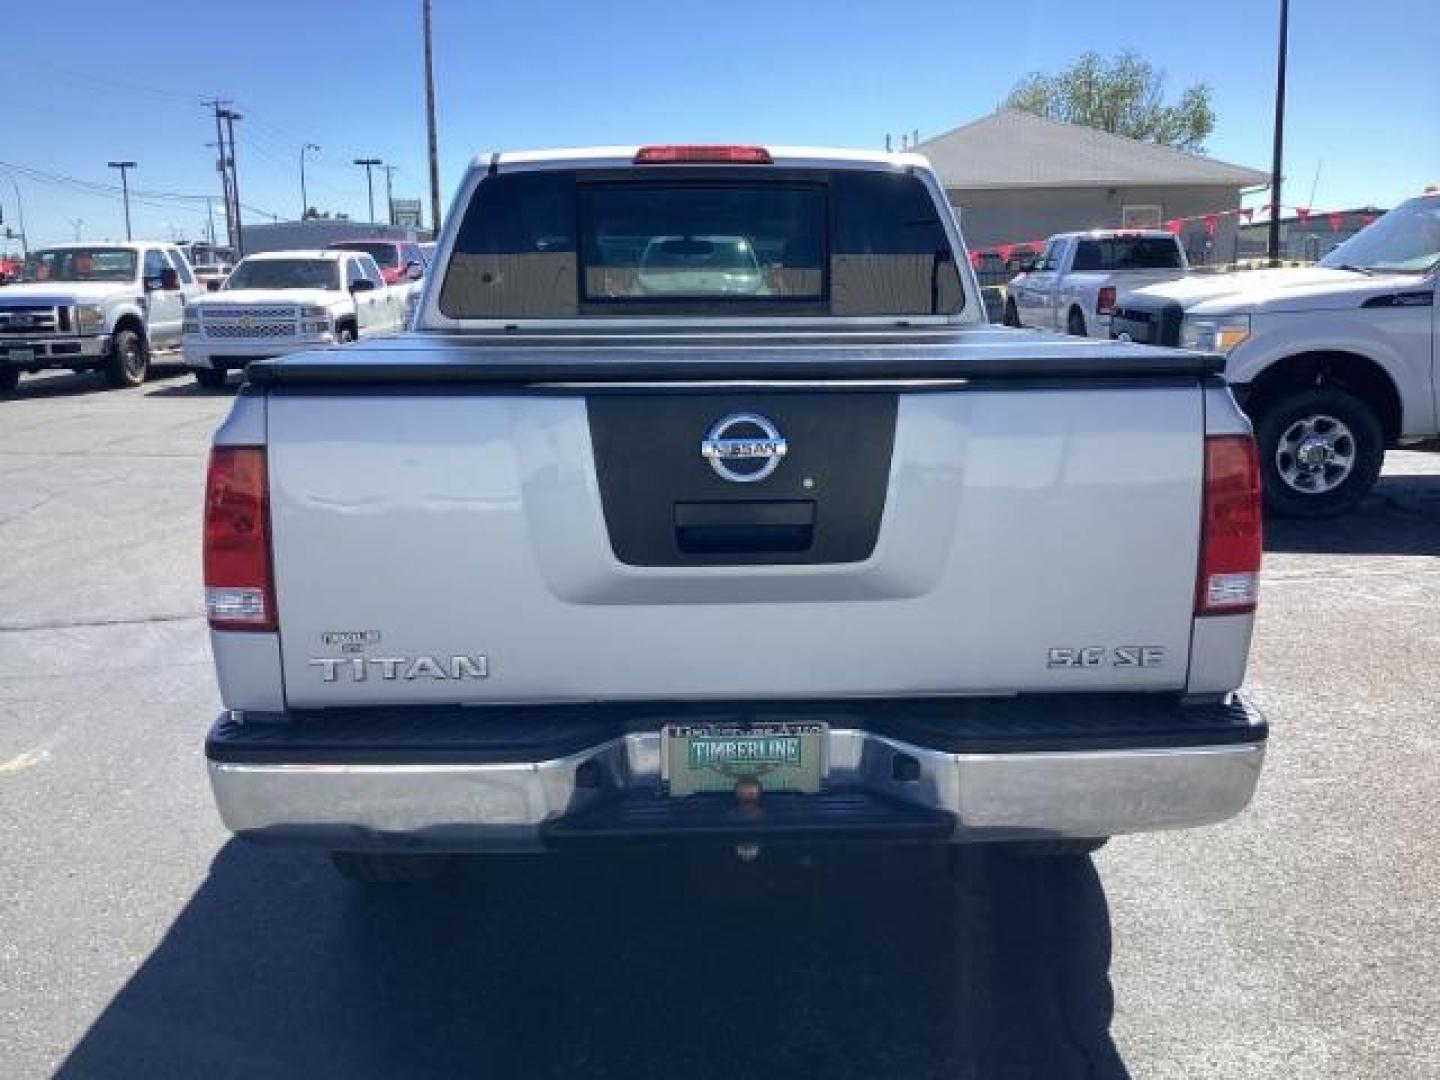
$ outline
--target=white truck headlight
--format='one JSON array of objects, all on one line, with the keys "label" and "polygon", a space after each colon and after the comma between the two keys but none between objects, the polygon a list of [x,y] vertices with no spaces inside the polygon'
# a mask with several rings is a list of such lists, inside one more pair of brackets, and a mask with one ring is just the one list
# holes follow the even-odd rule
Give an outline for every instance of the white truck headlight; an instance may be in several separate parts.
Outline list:
[{"label": "white truck headlight", "polygon": [[301,308],[301,332],[305,334],[322,334],[333,333],[333,318],[329,310],[322,306],[306,306]]},{"label": "white truck headlight", "polygon": [[105,325],[105,310],[102,304],[79,304],[76,309],[76,321],[77,329],[83,333],[93,333],[101,331]]},{"label": "white truck headlight", "polygon": [[1180,347],[1228,354],[1251,336],[1251,317],[1245,314],[1218,316],[1184,316],[1180,334]]}]

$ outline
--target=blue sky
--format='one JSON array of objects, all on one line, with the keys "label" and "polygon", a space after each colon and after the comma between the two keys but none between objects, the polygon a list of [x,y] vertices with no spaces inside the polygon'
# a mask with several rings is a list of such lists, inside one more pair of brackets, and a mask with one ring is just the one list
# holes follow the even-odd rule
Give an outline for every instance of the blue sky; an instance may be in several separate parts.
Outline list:
[{"label": "blue sky", "polygon": [[[922,139],[991,111],[1021,75],[1061,67],[1081,52],[1132,46],[1167,72],[1172,91],[1199,79],[1212,85],[1219,126],[1207,145],[1212,156],[1268,170],[1276,29],[1275,0],[1212,0],[1204,5],[1168,0],[1030,0],[1024,4],[886,0],[882,3],[727,0],[719,3],[568,0],[434,0],[443,204],[471,156],[490,149],[658,141],[745,141],[882,147],[885,133],[919,128]],[[131,185],[144,191],[218,195],[211,116],[198,102],[215,94],[237,102],[242,199],[253,206],[292,216],[300,209],[297,157],[303,141],[323,147],[309,167],[311,203],[363,217],[366,180],[351,158],[374,155],[397,165],[396,196],[426,196],[419,0],[213,0],[183,5],[57,0],[0,2],[0,161],[100,184],[117,182],[106,160],[137,159]],[[1286,202],[1307,203],[1319,168],[1314,206],[1389,205],[1440,179],[1440,30],[1431,0],[1293,0]],[[73,238],[123,235],[119,199],[18,175],[32,243]],[[133,205],[137,236],[201,235],[201,204],[159,199]],[[0,202],[7,224],[16,224],[14,191],[0,166]]]}]

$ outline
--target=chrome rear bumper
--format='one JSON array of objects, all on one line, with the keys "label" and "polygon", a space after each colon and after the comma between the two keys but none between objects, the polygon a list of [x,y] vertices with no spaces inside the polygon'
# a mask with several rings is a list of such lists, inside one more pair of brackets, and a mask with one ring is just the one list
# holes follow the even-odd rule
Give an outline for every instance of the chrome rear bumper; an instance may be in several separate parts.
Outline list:
[{"label": "chrome rear bumper", "polygon": [[[222,818],[233,832],[255,839],[346,848],[430,848],[471,851],[546,847],[546,825],[626,793],[660,793],[660,736],[655,732],[624,735],[560,758],[522,763],[409,762],[405,763],[294,763],[209,761],[210,777]],[[909,805],[947,812],[953,819],[950,841],[1096,837],[1212,824],[1240,813],[1253,796],[1264,757],[1265,724],[1248,706],[1256,727],[1256,740],[1209,746],[1004,753],[951,753],[922,747],[864,730],[830,730],[827,787],[850,788]]]}]

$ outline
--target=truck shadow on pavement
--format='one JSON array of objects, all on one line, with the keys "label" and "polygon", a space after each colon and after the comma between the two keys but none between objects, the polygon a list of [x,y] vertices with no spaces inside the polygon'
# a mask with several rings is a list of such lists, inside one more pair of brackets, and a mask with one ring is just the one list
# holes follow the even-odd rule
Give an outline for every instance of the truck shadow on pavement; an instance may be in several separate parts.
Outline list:
[{"label": "truck shadow on pavement", "polygon": [[1313,520],[1268,517],[1264,523],[1266,551],[1275,553],[1357,555],[1419,555],[1440,556],[1440,473],[1383,476],[1371,493],[1352,512],[1333,518]]},{"label": "truck shadow on pavement", "polygon": [[468,864],[438,883],[370,892],[342,881],[314,854],[262,849],[232,841],[218,853],[206,880],[148,959],[101,1014],[56,1075],[64,1078],[185,1077],[704,1077],[1107,1078],[1128,1076],[1111,1039],[1110,928],[1104,893],[1091,860],[1019,864],[980,848],[966,849],[956,880],[946,872],[944,851],[933,848],[765,852],[751,865],[726,852],[632,852]]}]

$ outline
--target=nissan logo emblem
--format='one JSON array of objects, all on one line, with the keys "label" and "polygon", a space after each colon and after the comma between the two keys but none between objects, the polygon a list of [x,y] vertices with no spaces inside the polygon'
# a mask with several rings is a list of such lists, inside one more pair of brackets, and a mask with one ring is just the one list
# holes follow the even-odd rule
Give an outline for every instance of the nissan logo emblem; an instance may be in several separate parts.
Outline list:
[{"label": "nissan logo emblem", "polygon": [[701,454],[720,477],[730,482],[751,483],[764,480],[775,472],[788,450],[787,443],[773,422],[758,413],[743,412],[725,415],[713,425],[701,443]]}]

